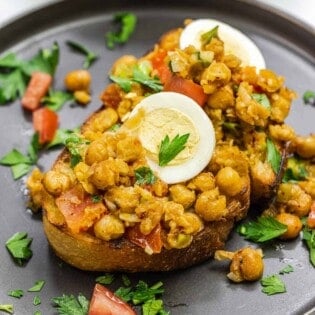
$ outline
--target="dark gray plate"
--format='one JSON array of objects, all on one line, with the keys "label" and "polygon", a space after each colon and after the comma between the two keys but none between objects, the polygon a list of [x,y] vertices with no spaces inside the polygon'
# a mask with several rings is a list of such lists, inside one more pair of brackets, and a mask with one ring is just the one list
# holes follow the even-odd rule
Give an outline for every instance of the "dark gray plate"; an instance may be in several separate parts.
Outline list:
[{"label": "dark gray plate", "polygon": [[[304,25],[269,8],[247,1],[224,0],[216,1],[201,0],[197,1],[183,0],[179,2],[169,0],[127,1],[91,1],[78,0],[59,2],[31,13],[0,29],[0,53],[10,50],[25,58],[31,57],[41,48],[49,47],[57,40],[61,48],[61,59],[55,82],[56,89],[63,89],[63,78],[67,71],[81,67],[82,57],[69,51],[64,42],[69,39],[83,43],[101,55],[101,59],[90,68],[93,76],[93,102],[86,108],[64,108],[60,113],[62,127],[72,128],[80,124],[87,115],[99,107],[98,96],[108,82],[107,73],[114,60],[119,56],[125,54],[134,54],[140,56],[152,47],[162,33],[181,24],[184,18],[202,18],[209,17],[219,19],[239,28],[254,40],[263,52],[267,62],[267,66],[286,77],[286,84],[298,91],[299,97],[294,103],[292,113],[288,120],[300,133],[308,133],[314,130],[315,109],[302,104],[301,96],[306,89],[314,89],[315,75],[315,33]],[[265,248],[265,276],[276,273],[289,263],[294,267],[294,272],[283,276],[288,293],[271,296],[263,294],[259,283],[233,285],[226,278],[227,265],[211,261],[182,271],[163,274],[144,274],[131,276],[132,280],[143,279],[151,283],[161,279],[165,285],[164,301],[171,314],[301,314],[315,306],[315,270],[310,264],[307,250],[299,239],[289,243],[280,242]],[[91,294],[96,274],[79,271],[61,262],[50,250],[42,230],[40,217],[32,215],[26,208],[25,188],[22,180],[14,182],[9,169],[1,166],[0,215],[0,303],[13,303],[15,307],[15,314],[33,314],[35,309],[40,309],[43,314],[55,314],[50,299],[64,294],[75,294],[82,293],[89,298]],[[1,156],[15,147],[25,152],[32,130],[30,116],[22,112],[19,102],[0,108],[0,152]],[[138,27],[131,40],[124,46],[113,51],[107,50],[104,45],[104,33],[110,29],[113,13],[121,10],[132,11],[139,17]],[[3,244],[16,231],[26,231],[33,238],[32,249],[34,254],[31,260],[23,267],[15,266]],[[26,290],[38,279],[46,280],[45,286],[40,294],[43,303],[36,308],[32,303],[34,294],[28,293],[19,300],[7,296],[7,290],[20,288]],[[44,154],[39,161],[40,166],[47,169],[59,152]],[[229,249],[237,249],[246,243],[234,233],[227,245]]]}]

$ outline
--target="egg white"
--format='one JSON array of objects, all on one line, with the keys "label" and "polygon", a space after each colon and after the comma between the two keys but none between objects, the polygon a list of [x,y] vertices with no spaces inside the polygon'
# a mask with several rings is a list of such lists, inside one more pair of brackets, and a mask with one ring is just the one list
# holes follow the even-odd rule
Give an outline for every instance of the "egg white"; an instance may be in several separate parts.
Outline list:
[{"label": "egg white", "polygon": [[214,27],[219,26],[218,33],[219,38],[224,42],[225,54],[233,54],[242,60],[242,66],[256,66],[257,69],[264,69],[266,66],[264,58],[260,50],[250,38],[237,29],[223,22],[213,19],[199,19],[193,21],[185,27],[180,37],[180,48],[183,49],[191,45],[195,46],[199,51],[201,48],[201,35],[213,29]]},{"label": "egg white", "polygon": [[[152,170],[160,179],[169,184],[172,184],[186,181],[198,175],[207,165],[209,163],[213,153],[215,145],[215,135],[213,126],[211,121],[202,108],[191,98],[182,94],[173,92],[161,92],[159,93],[153,94],[143,99],[134,109],[130,114],[128,119],[131,119],[141,112],[142,117],[144,112],[144,117],[148,113],[154,110],[163,108],[176,110],[189,117],[193,123],[196,131],[197,131],[199,140],[195,147],[191,156],[182,163],[174,165],[159,166],[157,157],[154,159],[150,158],[149,154],[146,155],[146,159],[149,166]],[[140,130],[139,125],[136,129]],[[141,136],[139,136],[140,141],[141,143]]]}]

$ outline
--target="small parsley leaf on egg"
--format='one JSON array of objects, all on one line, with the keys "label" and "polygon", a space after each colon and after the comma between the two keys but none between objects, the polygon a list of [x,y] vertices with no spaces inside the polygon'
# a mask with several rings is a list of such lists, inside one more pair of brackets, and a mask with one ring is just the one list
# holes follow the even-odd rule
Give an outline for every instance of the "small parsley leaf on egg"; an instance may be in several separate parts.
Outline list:
[{"label": "small parsley leaf on egg", "polygon": [[218,33],[219,25],[215,26],[214,28],[207,32],[202,34],[201,36],[201,40],[203,45],[206,45],[211,42],[212,38],[218,37]]},{"label": "small parsley leaf on egg", "polygon": [[158,159],[159,157],[159,166],[165,166],[176,157],[179,153],[185,149],[185,145],[187,142],[190,135],[189,133],[187,134],[181,135],[181,137],[178,133],[171,141],[168,135],[167,134],[163,140],[162,140],[160,145]]}]

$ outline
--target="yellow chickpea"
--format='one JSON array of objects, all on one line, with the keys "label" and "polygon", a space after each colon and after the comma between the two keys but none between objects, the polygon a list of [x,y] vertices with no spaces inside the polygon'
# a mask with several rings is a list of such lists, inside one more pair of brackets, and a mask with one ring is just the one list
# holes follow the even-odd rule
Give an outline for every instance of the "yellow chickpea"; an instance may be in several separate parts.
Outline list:
[{"label": "yellow chickpea", "polygon": [[171,198],[174,202],[182,204],[185,209],[189,208],[193,203],[195,200],[195,192],[189,189],[184,185],[180,184],[175,184],[177,185],[172,185],[169,189]]},{"label": "yellow chickpea", "polygon": [[304,137],[300,136],[295,139],[296,152],[302,157],[305,158],[311,158],[315,157],[315,134],[312,134],[312,135]]},{"label": "yellow chickpea", "polygon": [[244,187],[242,178],[240,176],[237,171],[230,167],[224,167],[217,173],[216,177],[216,181],[220,191],[225,194],[229,196],[234,196],[241,192],[242,188]]},{"label": "yellow chickpea", "polygon": [[125,230],[123,222],[119,219],[112,215],[104,215],[100,220],[95,223],[94,228],[94,232],[96,236],[97,237],[106,241],[119,238],[123,235]]},{"label": "yellow chickpea", "polygon": [[282,212],[276,216],[276,220],[283,224],[287,225],[287,231],[279,237],[282,239],[292,239],[296,238],[299,234],[302,228],[302,223],[299,217],[293,214]]},{"label": "yellow chickpea", "polygon": [[89,91],[91,81],[91,77],[90,73],[86,70],[75,70],[68,73],[67,74],[64,80],[65,85],[68,91]]},{"label": "yellow chickpea", "polygon": [[107,145],[105,141],[101,139],[91,142],[86,151],[85,156],[85,163],[89,165],[92,165],[93,163],[100,162],[107,159],[109,156],[108,150],[107,149]]},{"label": "yellow chickpea", "polygon": [[67,190],[71,186],[71,182],[70,178],[66,175],[60,172],[52,170],[50,170],[44,175],[43,182],[45,189],[50,193],[54,195],[59,195],[63,192]]},{"label": "yellow chickpea", "polygon": [[83,105],[84,105],[88,104],[91,100],[91,96],[90,95],[87,91],[83,90],[84,91],[80,90],[74,92],[74,97],[77,102]]}]

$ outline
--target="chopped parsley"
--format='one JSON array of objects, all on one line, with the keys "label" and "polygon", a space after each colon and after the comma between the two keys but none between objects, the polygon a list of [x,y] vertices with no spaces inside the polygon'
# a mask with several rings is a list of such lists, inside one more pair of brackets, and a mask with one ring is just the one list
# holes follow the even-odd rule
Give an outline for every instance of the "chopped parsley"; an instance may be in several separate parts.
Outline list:
[{"label": "chopped parsley", "polygon": [[278,237],[287,231],[287,226],[281,223],[269,215],[265,217],[260,217],[255,221],[250,221],[246,223],[241,224],[238,228],[238,232],[245,237],[245,239],[251,240],[251,241],[260,243],[268,241]]},{"label": "chopped parsley", "polygon": [[112,283],[115,279],[115,278],[114,274],[109,273],[105,273],[107,274],[100,276],[95,279],[96,282],[104,285],[108,285]]},{"label": "chopped parsley", "polygon": [[170,314],[170,313],[164,310],[163,301],[160,299],[153,299],[146,301],[142,306],[142,314],[145,315],[166,315]]},{"label": "chopped parsley", "polygon": [[315,91],[308,90],[304,92],[303,97],[304,104],[315,105]]},{"label": "chopped parsley", "polygon": [[69,40],[65,43],[75,51],[84,55],[85,55],[85,59],[83,64],[83,68],[88,69],[98,58],[98,56],[93,52],[87,48],[83,45],[79,43],[72,41]]},{"label": "chopped parsley", "polygon": [[252,93],[251,95],[252,99],[253,99],[267,109],[269,109],[270,111],[271,106],[270,102],[266,94],[262,93],[261,94],[259,93]]},{"label": "chopped parsley", "polygon": [[69,151],[70,155],[70,163],[71,167],[73,167],[79,163],[82,159],[81,154],[82,149],[90,142],[86,140],[81,137],[76,133],[73,133],[69,135],[69,136],[65,141],[65,145]]},{"label": "chopped parsley", "polygon": [[102,198],[102,196],[98,195],[92,195],[92,197],[91,198],[93,203],[97,203],[101,202]]},{"label": "chopped parsley", "polygon": [[218,38],[218,31],[219,27],[218,25],[214,27],[214,28],[207,32],[202,34],[201,37],[201,41],[203,46],[206,45],[211,42],[212,38]]},{"label": "chopped parsley", "polygon": [[10,166],[13,176],[15,180],[25,175],[29,172],[33,165],[37,163],[39,149],[40,147],[37,133],[35,133],[32,138],[27,150],[28,151],[26,155],[22,154],[19,150],[13,149],[2,157],[0,160],[0,164],[6,166]]},{"label": "chopped parsley", "polygon": [[153,184],[156,180],[157,179],[156,177],[153,173],[151,169],[148,167],[144,166],[135,170],[135,176],[136,182],[134,183],[140,185]]},{"label": "chopped parsley", "polygon": [[33,301],[33,305],[36,306],[41,304],[41,300],[39,296],[35,295],[37,296],[34,296]]},{"label": "chopped parsley", "polygon": [[41,101],[45,106],[54,111],[57,111],[61,109],[65,103],[75,100],[72,94],[62,91],[56,91],[50,90],[47,96],[43,97]]},{"label": "chopped parsley", "polygon": [[137,17],[133,13],[125,12],[119,12],[121,13],[116,13],[114,16],[114,22],[118,23],[120,26],[120,28],[118,32],[108,31],[105,35],[106,44],[109,49],[114,49],[117,44],[121,45],[122,44],[126,43],[134,32],[136,27],[137,21]]},{"label": "chopped parsley", "polygon": [[287,159],[287,163],[284,175],[282,181],[285,182],[293,182],[303,180],[307,179],[308,173],[305,166],[301,160],[295,157],[291,157]]},{"label": "chopped parsley", "polygon": [[154,92],[158,92],[162,91],[163,87],[162,83],[161,82],[158,77],[151,77],[150,74],[152,70],[152,69],[151,65],[147,62],[144,61],[134,67],[132,73],[132,77],[125,77],[115,76],[111,75],[110,78],[113,82],[117,83],[123,90],[123,91],[127,93],[131,91],[132,83],[135,82],[143,85],[149,88]]},{"label": "chopped parsley", "polygon": [[45,283],[45,281],[43,280],[40,280],[36,281],[32,287],[28,289],[28,292],[40,292],[43,287]]},{"label": "chopped parsley", "polygon": [[84,315],[88,314],[89,302],[82,294],[80,294],[76,297],[72,295],[66,295],[64,294],[60,297],[56,297],[52,299],[52,301],[58,312],[58,314],[63,315]]},{"label": "chopped parsley", "polygon": [[10,314],[13,314],[14,313],[14,309],[12,304],[0,304],[0,311],[2,311],[6,312]]},{"label": "chopped parsley", "polygon": [[122,274],[121,278],[122,278],[123,285],[127,287],[131,285],[131,281],[130,281],[129,277],[123,274]]},{"label": "chopped parsley", "polygon": [[267,161],[271,166],[273,170],[276,174],[279,172],[281,161],[281,155],[276,146],[270,139],[267,139],[266,143],[267,147],[267,158],[266,156]]},{"label": "chopped parsley", "polygon": [[287,265],[287,266],[280,270],[279,273],[280,275],[281,273],[281,275],[290,273],[294,271],[293,267],[291,265]]},{"label": "chopped parsley", "polygon": [[6,247],[11,255],[18,264],[21,265],[26,261],[31,258],[32,254],[30,247],[32,240],[32,238],[28,238],[26,232],[20,232],[16,233],[10,238],[6,241]]},{"label": "chopped parsley", "polygon": [[315,229],[310,229],[306,224],[303,228],[302,233],[303,231],[303,239],[306,243],[307,246],[309,250],[310,256],[310,261],[312,264],[314,268],[315,266]]},{"label": "chopped parsley", "polygon": [[268,276],[261,279],[260,282],[263,287],[262,292],[268,295],[272,295],[286,292],[286,288],[284,283],[281,278],[277,275],[270,275],[272,276]]},{"label": "chopped parsley", "polygon": [[8,293],[9,296],[17,298],[20,298],[24,296],[24,291],[21,289],[17,289],[15,290],[10,290]]},{"label": "chopped parsley", "polygon": [[64,145],[66,144],[66,140],[73,134],[74,134],[78,133],[79,129],[78,128],[72,129],[65,129],[59,128],[56,132],[53,140],[46,145],[46,148],[51,148],[60,145]]},{"label": "chopped parsley", "polygon": [[181,137],[178,133],[171,141],[168,135],[165,136],[165,137],[161,142],[159,149],[159,153],[158,157],[160,166],[164,166],[166,165],[176,157],[179,153],[185,149],[185,145],[190,135],[189,133],[187,134],[181,135]]}]

